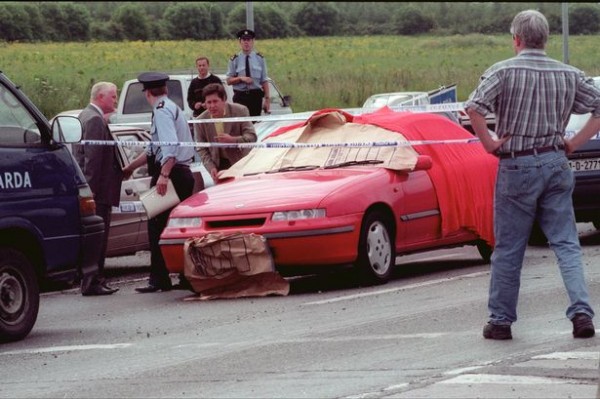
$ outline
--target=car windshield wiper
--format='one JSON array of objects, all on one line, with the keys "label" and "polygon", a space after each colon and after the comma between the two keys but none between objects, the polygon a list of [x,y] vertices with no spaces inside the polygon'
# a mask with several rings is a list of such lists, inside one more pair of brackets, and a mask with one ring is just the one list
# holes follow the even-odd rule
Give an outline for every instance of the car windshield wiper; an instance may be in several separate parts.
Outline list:
[{"label": "car windshield wiper", "polygon": [[271,173],[269,174],[291,171],[296,171],[311,170],[319,168],[321,166],[315,165],[305,165],[301,166],[293,166],[283,167],[275,170],[271,170],[263,172],[255,172],[244,174],[244,176],[248,176],[257,175],[263,173]]},{"label": "car windshield wiper", "polygon": [[320,167],[319,165],[303,165],[301,166],[290,166],[284,167],[274,170],[267,171],[264,173],[275,173],[292,171],[296,171],[311,170],[316,169]]},{"label": "car windshield wiper", "polygon": [[350,166],[358,165],[375,164],[379,164],[385,162],[381,160],[363,160],[361,161],[350,161],[324,166],[324,169],[328,169],[335,168]]}]

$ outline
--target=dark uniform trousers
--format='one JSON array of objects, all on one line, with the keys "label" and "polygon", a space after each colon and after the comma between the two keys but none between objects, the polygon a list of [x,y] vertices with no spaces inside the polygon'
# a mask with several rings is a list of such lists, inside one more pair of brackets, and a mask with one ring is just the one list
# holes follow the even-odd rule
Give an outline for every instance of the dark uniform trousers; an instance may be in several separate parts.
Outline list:
[{"label": "dark uniform trousers", "polygon": [[248,108],[250,116],[259,116],[261,115],[264,92],[262,89],[254,89],[242,91],[238,90],[234,90],[233,102],[238,103],[244,105]]},{"label": "dark uniform trousers", "polygon": [[[160,235],[166,226],[171,209],[170,209],[148,220],[148,231],[151,256],[151,262],[149,284],[160,288],[167,287],[171,287],[171,282],[167,268],[159,246]],[[171,169],[170,178],[181,202],[193,194],[194,183],[194,179],[189,166],[181,164],[177,164]],[[155,186],[160,175],[161,166],[157,164],[155,173],[152,177],[150,187]]]}]

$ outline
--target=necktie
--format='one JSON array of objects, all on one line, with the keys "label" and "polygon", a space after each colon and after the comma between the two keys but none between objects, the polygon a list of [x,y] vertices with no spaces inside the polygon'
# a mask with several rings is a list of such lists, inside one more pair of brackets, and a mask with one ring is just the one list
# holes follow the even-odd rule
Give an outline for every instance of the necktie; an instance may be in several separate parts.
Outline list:
[{"label": "necktie", "polygon": [[249,77],[251,76],[249,62],[249,55],[246,55],[245,66],[245,68],[246,76]]}]

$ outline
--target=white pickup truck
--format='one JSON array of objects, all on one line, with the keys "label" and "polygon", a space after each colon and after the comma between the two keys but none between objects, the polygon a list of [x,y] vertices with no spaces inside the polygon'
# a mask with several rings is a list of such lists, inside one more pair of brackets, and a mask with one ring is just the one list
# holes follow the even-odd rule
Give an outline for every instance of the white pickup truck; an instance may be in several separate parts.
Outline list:
[{"label": "white pickup truck", "polygon": [[[125,82],[120,92],[118,106],[116,112],[110,117],[109,122],[112,124],[134,124],[149,131],[151,115],[151,107],[147,102],[142,91],[142,84],[136,79],[132,79]],[[187,102],[187,97],[188,89],[192,80],[197,74],[173,74],[169,75],[170,79],[167,83],[168,95],[179,107],[183,109],[188,120],[192,119],[193,110],[189,106]],[[273,81],[269,78],[271,111],[269,112],[273,115],[289,114],[293,111],[290,106],[290,96],[283,96]],[[227,93],[228,101],[232,102],[233,94],[232,87],[226,84],[226,76],[223,74],[214,74],[222,80]]]},{"label": "white pickup truck", "polygon": [[363,104],[363,108],[380,108],[384,106],[392,107],[397,106],[414,106],[432,104],[453,103],[457,101],[457,96],[456,83],[448,86],[441,86],[440,88],[426,92],[418,91],[381,93],[370,96]]}]

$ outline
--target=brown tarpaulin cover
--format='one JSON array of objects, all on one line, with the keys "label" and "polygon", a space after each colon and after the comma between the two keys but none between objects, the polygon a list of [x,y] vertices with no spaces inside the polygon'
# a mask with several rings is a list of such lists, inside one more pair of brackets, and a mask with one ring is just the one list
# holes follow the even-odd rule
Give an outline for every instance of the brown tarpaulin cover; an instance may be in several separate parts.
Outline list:
[{"label": "brown tarpaulin cover", "polygon": [[[382,167],[395,170],[413,170],[417,162],[419,155],[410,145],[402,146],[363,146],[367,138],[374,143],[407,141],[402,134],[373,125],[349,123],[347,118],[352,116],[337,111],[325,112],[314,115],[303,125],[291,127],[282,134],[263,140],[263,142],[298,143],[314,145],[316,147],[280,148],[253,148],[250,153],[228,169],[219,173],[219,178],[241,177],[245,174],[260,173],[287,167],[311,165],[321,167],[347,161],[378,160],[383,162],[372,167]],[[326,146],[326,144],[346,143],[348,147]],[[352,147],[352,143],[361,145]]]},{"label": "brown tarpaulin cover", "polygon": [[234,233],[230,234],[210,233],[201,237],[193,237],[187,240],[184,245],[184,273],[194,290],[199,296],[185,299],[199,299],[204,300],[222,298],[232,298],[274,295],[287,295],[289,291],[289,283],[276,272],[271,254],[263,236],[255,234]]}]

